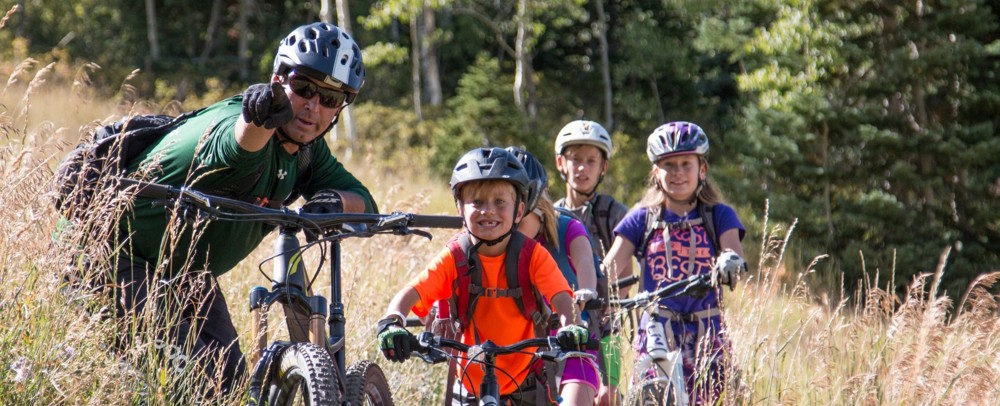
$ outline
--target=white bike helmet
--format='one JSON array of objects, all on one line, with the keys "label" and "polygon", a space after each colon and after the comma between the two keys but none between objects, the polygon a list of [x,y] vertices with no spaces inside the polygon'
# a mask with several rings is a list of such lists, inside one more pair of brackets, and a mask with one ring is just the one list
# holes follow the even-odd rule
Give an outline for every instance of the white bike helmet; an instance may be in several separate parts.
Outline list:
[{"label": "white bike helmet", "polygon": [[689,154],[704,155],[709,151],[709,140],[702,128],[691,122],[677,121],[662,125],[654,130],[649,136],[647,142],[647,154],[650,161],[654,163],[659,159],[669,156]]},{"label": "white bike helmet", "polygon": [[585,120],[576,120],[565,125],[558,133],[555,143],[555,151],[557,155],[562,155],[565,149],[569,146],[582,144],[595,146],[604,153],[605,159],[609,159],[613,153],[613,148],[610,135],[606,129],[597,122]]},{"label": "white bike helmet", "polygon": [[365,82],[365,70],[359,45],[350,36],[335,25],[318,22],[298,27],[281,41],[274,63],[273,74],[283,75],[292,70],[299,72],[348,93],[347,103],[351,103]]}]

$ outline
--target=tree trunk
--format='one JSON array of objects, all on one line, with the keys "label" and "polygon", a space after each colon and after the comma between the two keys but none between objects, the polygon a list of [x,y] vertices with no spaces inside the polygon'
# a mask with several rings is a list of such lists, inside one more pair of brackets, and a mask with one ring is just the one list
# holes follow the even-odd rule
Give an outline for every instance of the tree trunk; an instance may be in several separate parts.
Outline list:
[{"label": "tree trunk", "polygon": [[248,56],[249,48],[248,43],[250,34],[248,24],[248,17],[252,4],[252,0],[240,0],[239,3],[237,27],[239,32],[238,47],[238,54],[239,76],[242,81],[247,81],[249,74],[249,67],[248,69],[249,60]]},{"label": "tree trunk", "polygon": [[421,49],[421,66],[423,69],[424,84],[429,100],[430,105],[435,106],[440,106],[443,100],[438,61],[438,52],[436,30],[435,10],[431,7],[430,0],[424,0]]},{"label": "tree trunk", "polygon": [[147,23],[147,36],[150,47],[150,58],[153,63],[158,62],[160,56],[157,29],[157,15],[154,0],[146,0],[145,3]]},{"label": "tree trunk", "polygon": [[414,12],[410,19],[411,59],[411,77],[413,98],[414,112],[418,120],[423,120],[422,111],[421,75],[420,73],[422,64],[421,61],[421,47],[422,37],[420,29],[420,23]]},{"label": "tree trunk", "polygon": [[533,34],[530,27],[531,18],[530,0],[519,0],[518,6],[517,31],[515,49],[516,61],[514,91],[514,99],[515,103],[527,117],[532,125],[537,115],[537,109],[535,101],[535,89],[533,81],[533,70],[531,56],[532,51],[529,42],[530,38]]},{"label": "tree trunk", "polygon": [[331,0],[321,0],[320,21],[327,23],[333,24],[335,20],[334,12],[334,8]]},{"label": "tree trunk", "polygon": [[[352,148],[355,141],[355,129],[352,114],[352,107],[349,105],[344,107],[340,114],[340,121],[337,127],[343,127],[346,140],[345,158],[349,159],[352,154]],[[336,0],[338,26],[344,31],[353,36],[350,20],[351,20],[348,2],[348,0]]]},{"label": "tree trunk", "polygon": [[601,70],[604,87],[604,99],[605,103],[604,114],[605,112],[604,125],[608,131],[613,131],[614,123],[613,118],[612,101],[613,97],[610,70],[609,54],[607,36],[607,17],[603,5],[603,1],[595,1],[598,21],[598,28],[599,50],[601,58]]},{"label": "tree trunk", "polygon": [[203,51],[199,58],[200,62],[203,63],[208,59],[214,49],[217,37],[216,32],[221,18],[222,4],[221,0],[213,0],[212,5],[209,23],[206,29],[205,44]]}]

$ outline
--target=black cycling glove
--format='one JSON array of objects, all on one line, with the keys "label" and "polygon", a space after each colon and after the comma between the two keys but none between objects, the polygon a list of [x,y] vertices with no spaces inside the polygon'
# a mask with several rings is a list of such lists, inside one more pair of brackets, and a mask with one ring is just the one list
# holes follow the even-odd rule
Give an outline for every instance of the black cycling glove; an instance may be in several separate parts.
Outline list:
[{"label": "black cycling glove", "polygon": [[377,335],[380,348],[385,358],[391,361],[398,362],[403,362],[410,358],[412,336],[400,323],[398,319],[391,317],[379,320],[377,326]]},{"label": "black cycling glove", "polygon": [[293,118],[292,106],[285,93],[282,85],[278,82],[252,84],[243,93],[242,113],[245,121],[266,129],[273,129],[290,122]]},{"label": "black cycling glove", "polygon": [[339,192],[331,189],[326,189],[316,192],[302,207],[302,212],[306,213],[321,214],[334,214],[343,213],[343,201]]},{"label": "black cycling glove", "polygon": [[589,339],[589,331],[584,327],[576,325],[568,325],[562,327],[558,330],[556,335],[559,346],[565,351],[580,351],[585,350]]}]

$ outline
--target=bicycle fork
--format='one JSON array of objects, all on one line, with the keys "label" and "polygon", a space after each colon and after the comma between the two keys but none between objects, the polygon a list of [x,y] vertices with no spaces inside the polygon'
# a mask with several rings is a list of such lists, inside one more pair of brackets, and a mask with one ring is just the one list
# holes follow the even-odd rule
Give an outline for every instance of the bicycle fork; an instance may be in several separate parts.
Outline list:
[{"label": "bicycle fork", "polygon": [[[328,348],[326,328],[328,302],[325,297],[312,295],[306,284],[305,268],[301,259],[300,245],[293,231],[283,229],[273,246],[275,255],[271,290],[259,286],[252,289],[249,296],[251,313],[251,332],[253,340],[248,356],[250,364],[256,364],[268,344],[268,311],[273,302],[281,302],[285,313],[291,342],[309,342],[323,348]],[[308,309],[308,316],[302,312]]]},{"label": "bicycle fork", "polygon": [[[687,406],[689,403],[686,388],[683,367],[683,356],[680,349],[668,350],[667,341],[661,320],[652,316],[646,328],[646,334],[645,353],[641,354],[633,369],[633,377],[640,377],[640,385],[653,382],[673,393],[674,404],[678,406]],[[655,370],[654,376],[648,376],[647,371]]]}]

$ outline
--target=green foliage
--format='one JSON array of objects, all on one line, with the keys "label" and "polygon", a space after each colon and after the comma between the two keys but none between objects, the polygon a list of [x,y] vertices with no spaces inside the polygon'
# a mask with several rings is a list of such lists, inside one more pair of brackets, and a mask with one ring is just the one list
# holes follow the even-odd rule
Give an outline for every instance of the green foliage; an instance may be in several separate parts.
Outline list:
[{"label": "green foliage", "polygon": [[473,66],[460,80],[456,95],[448,101],[448,111],[441,121],[441,126],[433,132],[431,165],[433,172],[441,176],[449,175],[458,159],[465,152],[475,147],[492,146],[525,145],[532,150],[536,150],[530,138],[526,137],[525,124],[513,101],[513,97],[509,84],[513,80],[501,73],[497,60],[481,54]]},{"label": "green foliage", "polygon": [[[755,96],[756,102],[746,107],[746,129],[751,138],[745,157],[752,172],[762,174],[777,218],[787,221],[800,217],[800,234],[814,250],[822,248],[835,255],[830,269],[843,270],[849,289],[862,275],[863,269],[895,269],[898,275],[907,276],[932,270],[939,252],[951,245],[976,253],[995,252],[985,257],[972,257],[958,250],[952,255],[945,277],[945,286],[963,286],[999,260],[997,230],[983,221],[999,208],[987,187],[996,171],[984,177],[975,176],[997,166],[997,115],[985,114],[973,93],[988,94],[985,104],[995,106],[996,80],[983,80],[982,72],[996,69],[997,61],[983,52],[982,34],[996,31],[996,21],[983,13],[971,13],[977,3],[924,5],[896,2],[873,8],[865,4],[807,4],[801,6],[780,5],[777,20],[757,29],[744,50],[748,73],[740,76],[741,88]],[[906,284],[909,278],[902,277],[896,283]],[[860,252],[865,262],[854,260]]]}]

